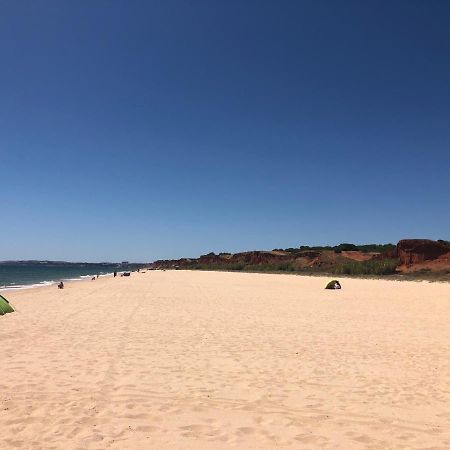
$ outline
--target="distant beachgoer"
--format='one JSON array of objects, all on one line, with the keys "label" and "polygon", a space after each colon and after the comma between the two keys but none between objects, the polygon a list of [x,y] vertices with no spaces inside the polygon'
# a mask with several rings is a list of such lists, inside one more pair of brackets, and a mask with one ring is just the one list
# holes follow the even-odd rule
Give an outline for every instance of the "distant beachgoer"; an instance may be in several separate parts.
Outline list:
[{"label": "distant beachgoer", "polygon": [[91,280],[96,280],[96,277],[94,275]]},{"label": "distant beachgoer", "polygon": [[96,276],[96,279],[100,278],[99,277],[98,273]]},{"label": "distant beachgoer", "polygon": [[118,276],[117,275],[117,271],[114,271],[114,277]]},{"label": "distant beachgoer", "polygon": [[341,286],[338,280],[332,280],[326,285],[325,289],[341,289]]},{"label": "distant beachgoer", "polygon": [[58,289],[64,289],[64,283],[61,281],[58,285]]}]

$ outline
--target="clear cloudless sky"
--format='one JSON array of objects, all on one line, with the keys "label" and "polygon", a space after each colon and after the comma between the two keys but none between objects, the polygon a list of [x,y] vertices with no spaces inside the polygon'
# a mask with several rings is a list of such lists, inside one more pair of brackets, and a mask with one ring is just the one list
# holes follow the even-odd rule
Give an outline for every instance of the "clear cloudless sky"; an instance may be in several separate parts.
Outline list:
[{"label": "clear cloudless sky", "polygon": [[16,0],[0,2],[0,259],[60,259],[76,261],[149,261],[159,258],[193,256],[212,251],[237,251],[319,244],[393,242],[406,237],[450,239],[450,1],[373,1],[155,0],[40,1]]}]

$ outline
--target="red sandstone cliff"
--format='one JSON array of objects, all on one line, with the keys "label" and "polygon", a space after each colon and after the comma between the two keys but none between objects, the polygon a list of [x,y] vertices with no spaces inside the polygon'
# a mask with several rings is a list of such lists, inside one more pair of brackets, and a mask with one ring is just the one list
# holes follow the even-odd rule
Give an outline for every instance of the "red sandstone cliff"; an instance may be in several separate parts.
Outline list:
[{"label": "red sandstone cliff", "polygon": [[450,247],[445,241],[437,241],[422,239],[407,239],[399,241],[396,251],[400,266],[400,270],[404,270],[408,271],[424,269],[436,270],[449,269],[450,267]]},{"label": "red sandstone cliff", "polygon": [[370,260],[399,259],[398,272],[413,272],[421,270],[434,271],[445,271],[450,272],[450,245],[444,241],[436,241],[420,239],[400,240],[396,248],[383,253],[352,251],[337,252],[332,250],[308,250],[292,249],[288,251],[281,250],[273,251],[254,251],[232,254],[226,253],[216,254],[212,253],[191,259],[185,258],[174,260],[164,260],[156,261],[152,264],[152,268],[190,268],[200,265],[225,269],[234,265],[248,266],[253,267],[263,265],[289,264],[295,270],[308,270],[331,271],[335,266],[351,262],[362,262]]}]

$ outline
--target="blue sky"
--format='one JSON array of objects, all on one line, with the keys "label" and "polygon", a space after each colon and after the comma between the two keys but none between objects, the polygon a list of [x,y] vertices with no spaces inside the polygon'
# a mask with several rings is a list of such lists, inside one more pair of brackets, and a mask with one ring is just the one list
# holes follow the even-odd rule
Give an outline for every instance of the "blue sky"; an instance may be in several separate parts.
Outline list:
[{"label": "blue sky", "polygon": [[197,255],[211,251],[237,251],[319,244],[393,242],[406,237],[450,239],[450,3],[446,1],[196,1],[128,1],[63,2],[4,1],[0,6],[0,151],[1,183],[0,259],[130,260],[139,261]]}]

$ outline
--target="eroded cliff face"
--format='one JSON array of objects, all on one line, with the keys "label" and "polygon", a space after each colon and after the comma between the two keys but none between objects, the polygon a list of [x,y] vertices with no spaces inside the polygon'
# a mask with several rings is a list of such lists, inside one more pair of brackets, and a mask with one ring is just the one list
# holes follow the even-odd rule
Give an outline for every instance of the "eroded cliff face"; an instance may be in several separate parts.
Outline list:
[{"label": "eroded cliff face", "polygon": [[226,253],[216,254],[212,253],[191,259],[185,258],[174,260],[164,260],[156,261],[152,264],[152,268],[196,268],[200,265],[212,269],[226,269],[238,266],[255,268],[260,265],[275,265],[273,270],[277,270],[277,265],[289,264],[289,267],[296,271],[308,270],[330,272],[337,266],[351,262],[361,263],[372,260],[398,259],[397,272],[414,272],[422,270],[437,272],[450,271],[450,245],[444,241],[435,241],[423,239],[406,239],[399,241],[395,249],[380,253],[373,252],[347,251],[338,252],[331,250],[304,250],[296,249],[289,251],[278,250],[274,251],[254,251],[232,254]]},{"label": "eroded cliff face", "polygon": [[443,241],[437,241],[422,239],[407,239],[399,241],[397,245],[397,256],[401,265],[409,266],[423,263],[426,261],[430,261],[440,259],[447,259],[443,257],[450,253],[450,246]]},{"label": "eroded cliff face", "polygon": [[328,268],[338,263],[349,261],[365,261],[374,257],[375,253],[364,253],[355,251],[349,252],[337,253],[333,251],[299,251],[294,252],[272,251],[252,251],[233,254],[213,254],[203,255],[196,259],[163,260],[155,261],[152,265],[153,268],[188,268],[196,264],[213,267],[215,266],[225,268],[232,265],[255,266],[271,264],[279,264],[288,263],[293,265],[296,269],[315,268]]}]

